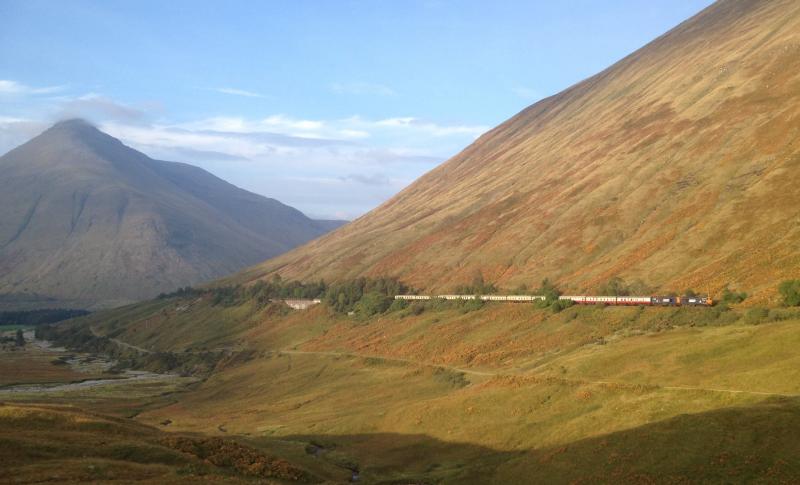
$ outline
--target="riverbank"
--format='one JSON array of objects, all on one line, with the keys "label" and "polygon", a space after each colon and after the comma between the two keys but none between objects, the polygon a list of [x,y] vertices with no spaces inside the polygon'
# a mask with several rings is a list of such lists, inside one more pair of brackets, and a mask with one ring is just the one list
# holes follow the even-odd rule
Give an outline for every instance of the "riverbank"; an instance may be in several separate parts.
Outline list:
[{"label": "riverbank", "polygon": [[135,416],[141,411],[174,402],[174,394],[182,392],[198,381],[195,377],[181,376],[175,373],[160,373],[141,370],[119,369],[119,362],[107,356],[84,352],[74,352],[45,340],[36,339],[32,330],[24,333],[26,344],[22,346],[5,345],[0,351],[0,401],[20,403],[41,403],[78,405],[84,408],[120,416]]}]

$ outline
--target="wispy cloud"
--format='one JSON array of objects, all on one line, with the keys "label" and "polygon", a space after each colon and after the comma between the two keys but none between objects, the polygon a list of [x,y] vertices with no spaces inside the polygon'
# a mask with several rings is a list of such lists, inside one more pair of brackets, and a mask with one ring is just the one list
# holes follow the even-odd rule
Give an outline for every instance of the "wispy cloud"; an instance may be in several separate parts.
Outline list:
[{"label": "wispy cloud", "polygon": [[140,123],[148,119],[149,113],[153,111],[154,106],[149,106],[145,108],[140,108],[116,101],[109,97],[94,92],[71,98],[62,98],[56,117],[60,119],[69,118],[84,118],[97,122],[109,120],[131,123]]},{"label": "wispy cloud", "polygon": [[213,89],[220,93],[239,96],[255,98],[266,98],[266,96],[262,94],[251,91],[241,89],[226,87],[222,87],[218,88]]},{"label": "wispy cloud", "polygon": [[64,86],[33,87],[11,80],[0,80],[0,94],[11,95],[38,95],[55,93],[63,90]]},{"label": "wispy cloud", "polygon": [[99,93],[88,93],[77,96],[38,96],[35,103],[26,102],[24,111],[14,112],[11,104],[0,107],[0,153],[22,143],[44,130],[53,121],[67,117],[83,117],[94,123],[102,130],[154,158],[186,162],[196,164],[241,187],[274,198],[317,216],[354,218],[383,202],[415,179],[464,147],[489,128],[481,125],[439,123],[412,116],[387,117],[374,119],[360,116],[326,119],[312,119],[280,114],[259,117],[217,116],[176,123],[166,121],[159,104],[130,104]]},{"label": "wispy cloud", "polygon": [[374,125],[385,127],[408,130],[425,133],[434,137],[446,137],[456,135],[466,135],[476,138],[489,129],[489,126],[479,125],[442,125],[422,120],[412,117],[399,117],[395,118],[389,118],[376,121]]},{"label": "wispy cloud", "polygon": [[0,155],[4,154],[5,152],[40,133],[49,125],[44,121],[12,116],[4,116],[0,115]]},{"label": "wispy cloud", "polygon": [[341,178],[341,180],[346,181],[353,181],[357,182],[361,184],[373,186],[390,185],[391,181],[386,175],[379,173],[374,173],[372,174],[351,174]]},{"label": "wispy cloud", "polygon": [[335,93],[339,94],[362,95],[385,96],[393,96],[397,94],[394,89],[386,85],[374,83],[356,82],[354,83],[335,83],[331,85],[331,90]]}]

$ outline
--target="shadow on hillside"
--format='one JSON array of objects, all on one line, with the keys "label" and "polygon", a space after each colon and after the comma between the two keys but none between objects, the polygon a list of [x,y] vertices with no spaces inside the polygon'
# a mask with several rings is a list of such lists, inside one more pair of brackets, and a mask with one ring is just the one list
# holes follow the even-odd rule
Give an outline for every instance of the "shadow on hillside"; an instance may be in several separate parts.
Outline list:
[{"label": "shadow on hillside", "polygon": [[800,398],[769,399],[751,407],[736,407],[689,415],[682,415],[660,422],[550,448],[513,451],[504,451],[473,444],[447,442],[422,434],[409,435],[388,433],[317,436],[291,436],[286,439],[308,442],[307,451],[344,468],[358,468],[362,483],[629,483],[692,483],[696,482],[727,483],[800,483]]}]

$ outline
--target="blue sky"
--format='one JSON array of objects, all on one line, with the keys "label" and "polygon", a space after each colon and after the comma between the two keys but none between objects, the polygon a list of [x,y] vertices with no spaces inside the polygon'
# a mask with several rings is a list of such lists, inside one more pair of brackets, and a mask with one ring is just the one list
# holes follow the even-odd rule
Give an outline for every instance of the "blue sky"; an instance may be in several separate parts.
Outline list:
[{"label": "blue sky", "polygon": [[482,133],[541,98],[556,93],[610,65],[710,4],[711,0],[520,1],[374,0],[352,1],[162,1],[0,0],[0,153],[9,150],[60,118],[83,117],[152,157],[194,163],[239,186],[278,199],[316,217],[354,218],[378,205],[415,179],[462,149]]}]

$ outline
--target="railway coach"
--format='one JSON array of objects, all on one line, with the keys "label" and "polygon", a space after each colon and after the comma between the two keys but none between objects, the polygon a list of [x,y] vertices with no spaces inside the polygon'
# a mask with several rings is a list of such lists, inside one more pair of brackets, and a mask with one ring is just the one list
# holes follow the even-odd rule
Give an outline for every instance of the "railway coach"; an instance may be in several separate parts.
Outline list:
[{"label": "railway coach", "polygon": [[431,300],[432,298],[431,296],[425,295],[396,295],[394,298],[397,300],[415,301],[420,300]]},{"label": "railway coach", "polygon": [[[587,305],[635,306],[713,306],[714,302],[711,298],[698,296],[599,296],[580,295],[576,296],[560,296],[559,300],[570,300],[576,304]],[[480,300],[490,302],[511,302],[515,303],[541,301],[547,300],[545,296],[531,295],[439,295],[435,296],[421,295],[396,295],[394,299],[408,301],[441,299],[450,301],[467,300]]]},{"label": "railway coach", "polygon": [[713,306],[713,300],[707,297],[689,296],[677,297],[679,296],[561,296],[559,300],[570,300],[577,304],[592,305],[636,306]]}]

